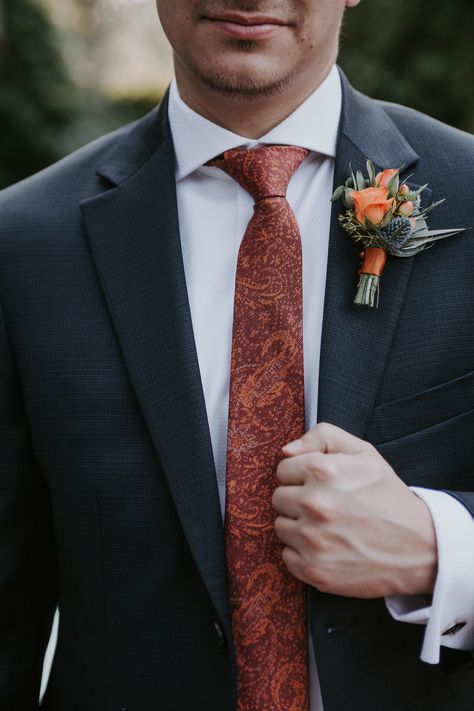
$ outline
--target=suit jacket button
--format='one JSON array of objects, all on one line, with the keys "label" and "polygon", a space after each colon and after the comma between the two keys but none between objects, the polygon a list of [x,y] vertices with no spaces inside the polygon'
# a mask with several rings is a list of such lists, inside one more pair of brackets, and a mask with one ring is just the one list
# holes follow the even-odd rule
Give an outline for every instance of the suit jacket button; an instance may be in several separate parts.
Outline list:
[{"label": "suit jacket button", "polygon": [[226,642],[225,636],[222,628],[219,622],[215,621],[213,623],[213,627],[215,634],[216,641],[217,645],[221,648],[225,646]]}]

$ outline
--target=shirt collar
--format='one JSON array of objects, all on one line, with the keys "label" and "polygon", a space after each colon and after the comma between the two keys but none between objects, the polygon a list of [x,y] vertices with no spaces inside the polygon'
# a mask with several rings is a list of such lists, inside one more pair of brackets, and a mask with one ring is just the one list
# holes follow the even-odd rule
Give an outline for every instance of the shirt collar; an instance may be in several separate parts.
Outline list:
[{"label": "shirt collar", "polygon": [[329,74],[322,84],[290,115],[266,134],[257,140],[246,138],[215,124],[194,111],[181,99],[175,79],[171,84],[169,98],[169,118],[176,159],[176,180],[181,180],[211,159],[225,151],[238,146],[252,147],[262,144],[273,144],[296,145],[333,158],[336,154],[337,135],[341,111],[342,99],[341,80],[337,69],[334,65]]}]

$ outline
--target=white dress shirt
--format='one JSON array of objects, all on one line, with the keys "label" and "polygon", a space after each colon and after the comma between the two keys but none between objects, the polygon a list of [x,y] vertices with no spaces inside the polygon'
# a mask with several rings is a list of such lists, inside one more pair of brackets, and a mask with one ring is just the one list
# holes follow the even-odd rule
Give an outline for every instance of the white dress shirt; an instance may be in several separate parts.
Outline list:
[{"label": "white dress shirt", "polygon": [[[204,165],[207,161],[226,150],[240,146],[252,148],[262,144],[282,144],[303,146],[311,152],[290,180],[287,198],[297,218],[301,233],[303,260],[304,348],[306,429],[313,427],[317,421],[319,362],[331,210],[331,197],[342,96],[338,71],[334,66],[327,78],[311,96],[281,123],[257,141],[233,133],[211,122],[189,108],[180,97],[175,80],[171,85],[169,101],[169,117],[176,157],[176,175],[178,212],[185,273],[194,333],[215,462],[222,514],[224,512],[227,428],[234,289],[237,259],[240,243],[253,212],[253,198],[222,170]],[[426,662],[437,663],[440,645],[469,649],[474,647],[474,522],[467,510],[455,499],[444,493],[416,488],[416,493],[425,500],[432,514],[438,541],[439,569],[433,598],[394,597],[385,601],[392,616],[402,621],[426,624],[421,657]],[[323,711],[312,645],[309,639],[310,661],[311,711]],[[442,637],[442,632],[459,622],[466,622],[465,627],[454,635]]]}]

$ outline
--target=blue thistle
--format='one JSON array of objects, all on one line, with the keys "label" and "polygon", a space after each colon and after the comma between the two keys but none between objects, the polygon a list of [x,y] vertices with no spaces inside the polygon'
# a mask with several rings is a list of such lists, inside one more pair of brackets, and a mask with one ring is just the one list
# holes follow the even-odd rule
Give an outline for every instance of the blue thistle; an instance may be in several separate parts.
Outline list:
[{"label": "blue thistle", "polygon": [[412,226],[410,220],[405,217],[396,217],[383,229],[379,233],[382,238],[388,245],[392,249],[400,250],[405,245],[412,232]]}]

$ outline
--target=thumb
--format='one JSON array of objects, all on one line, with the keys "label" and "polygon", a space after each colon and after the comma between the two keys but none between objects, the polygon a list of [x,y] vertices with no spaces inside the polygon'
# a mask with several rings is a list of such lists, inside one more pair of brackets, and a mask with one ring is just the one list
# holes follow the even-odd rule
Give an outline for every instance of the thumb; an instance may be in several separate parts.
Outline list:
[{"label": "thumb", "polygon": [[326,423],[319,423],[305,434],[299,439],[289,443],[283,447],[282,452],[287,457],[303,454],[316,452],[327,453],[341,453],[354,454],[366,451],[372,446],[363,440],[334,425]]}]

